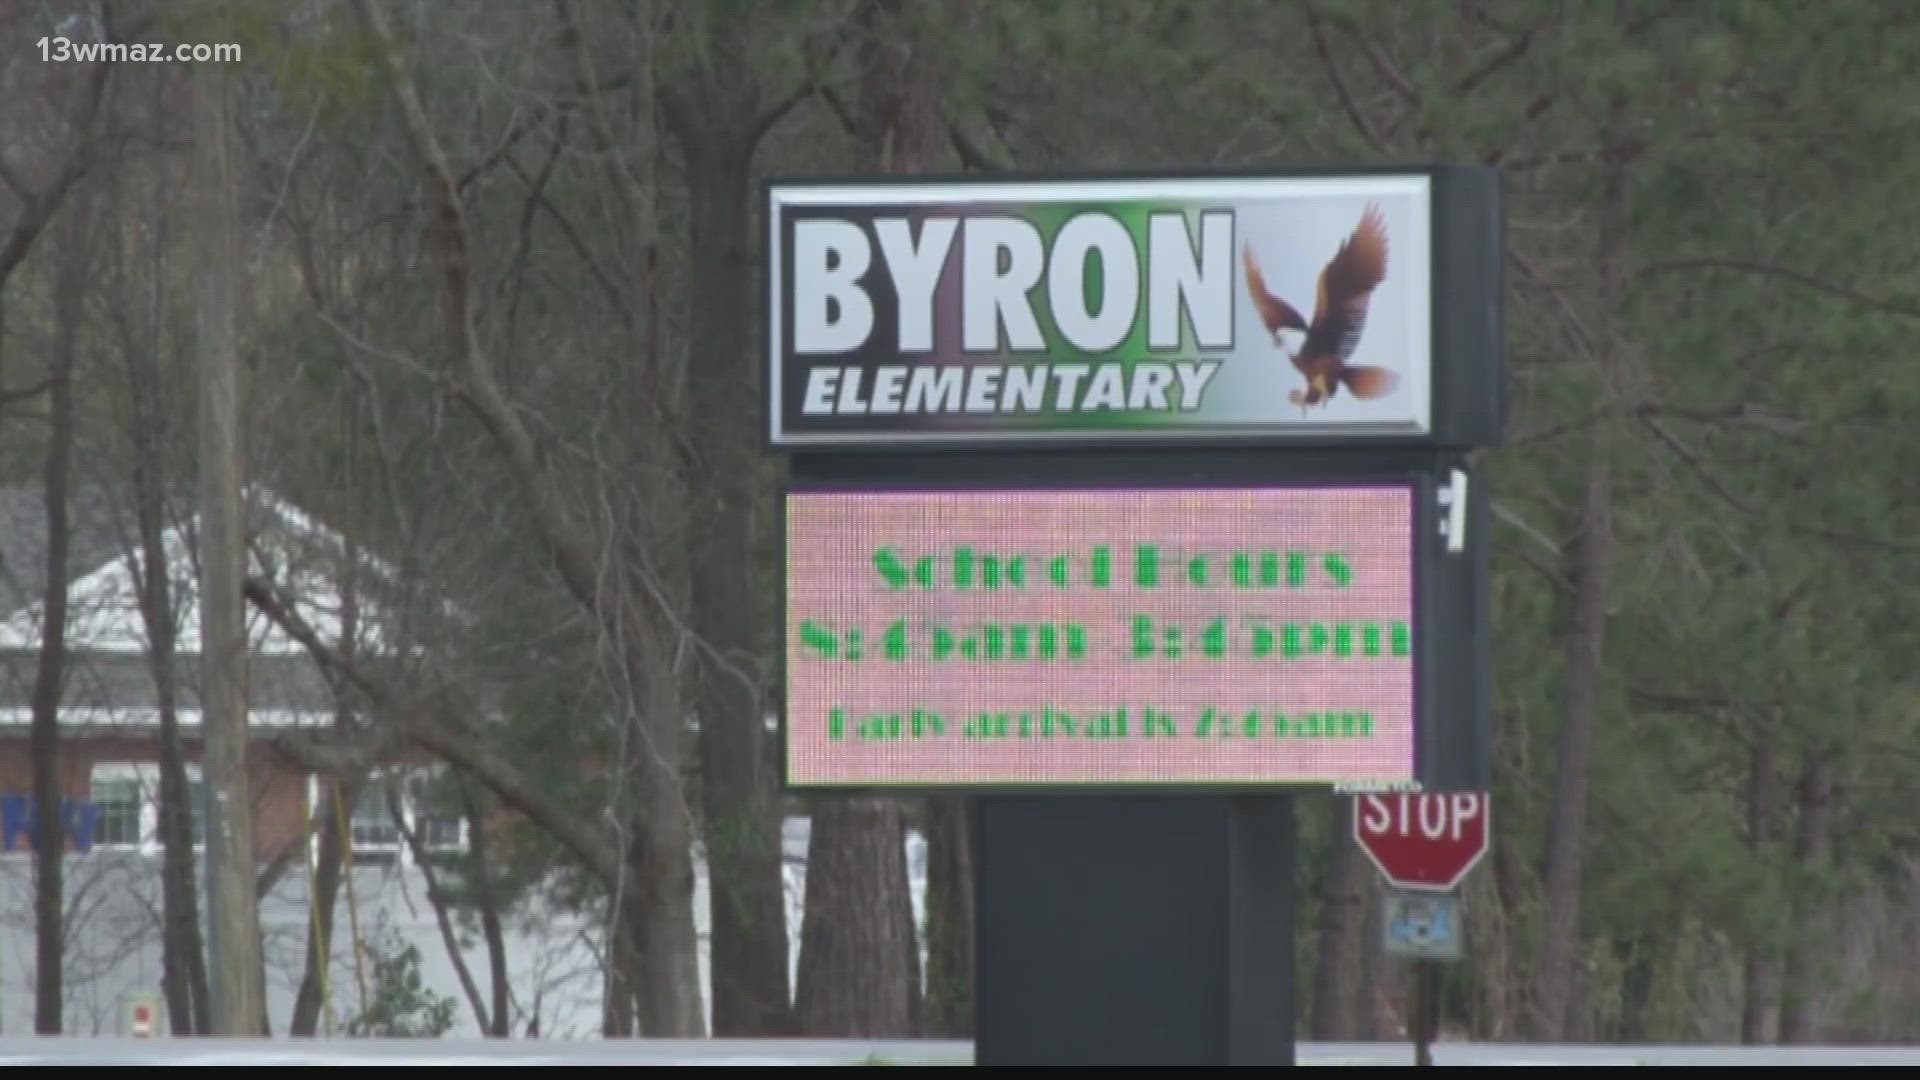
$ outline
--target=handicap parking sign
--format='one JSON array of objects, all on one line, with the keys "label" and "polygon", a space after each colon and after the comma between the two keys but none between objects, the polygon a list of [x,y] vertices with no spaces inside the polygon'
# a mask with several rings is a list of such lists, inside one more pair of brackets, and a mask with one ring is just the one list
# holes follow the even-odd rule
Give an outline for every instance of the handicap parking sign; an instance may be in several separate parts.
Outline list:
[{"label": "handicap parking sign", "polygon": [[1461,955],[1461,942],[1458,898],[1456,894],[1388,890],[1385,897],[1384,924],[1386,950],[1389,954],[1431,959],[1458,959]]}]

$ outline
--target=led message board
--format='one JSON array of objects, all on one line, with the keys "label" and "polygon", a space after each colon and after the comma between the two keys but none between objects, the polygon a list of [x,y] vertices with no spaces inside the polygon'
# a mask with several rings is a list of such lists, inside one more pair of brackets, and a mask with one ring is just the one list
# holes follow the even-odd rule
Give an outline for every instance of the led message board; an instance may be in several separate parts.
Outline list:
[{"label": "led message board", "polygon": [[1289,487],[877,490],[793,490],[786,500],[786,683],[788,784],[798,787],[1104,785],[1395,784],[1413,779],[1416,747],[1416,510],[1412,487],[1388,483]]},{"label": "led message board", "polygon": [[1500,408],[1483,375],[1499,362],[1498,308],[1486,301],[1501,264],[1491,179],[1484,173],[1418,170],[1334,175],[986,180],[775,181],[767,191],[767,427],[770,446],[802,450],[920,445],[1346,441],[1483,444],[1493,440]]}]

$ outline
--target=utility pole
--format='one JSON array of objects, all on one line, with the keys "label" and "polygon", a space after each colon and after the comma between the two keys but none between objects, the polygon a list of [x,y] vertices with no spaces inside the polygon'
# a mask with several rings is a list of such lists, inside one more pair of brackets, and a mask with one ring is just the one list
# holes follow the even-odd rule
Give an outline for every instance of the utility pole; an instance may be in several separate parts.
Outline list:
[{"label": "utility pole", "polygon": [[192,66],[197,260],[196,309],[199,386],[200,606],[204,764],[208,790],[207,840],[212,1026],[215,1035],[264,1035],[264,975],[255,887],[255,870],[246,763],[248,731],[247,657],[243,607],[244,537],[240,498],[243,475],[240,441],[241,392],[237,352],[236,283],[238,252],[233,169],[228,136],[228,82],[217,64]]}]

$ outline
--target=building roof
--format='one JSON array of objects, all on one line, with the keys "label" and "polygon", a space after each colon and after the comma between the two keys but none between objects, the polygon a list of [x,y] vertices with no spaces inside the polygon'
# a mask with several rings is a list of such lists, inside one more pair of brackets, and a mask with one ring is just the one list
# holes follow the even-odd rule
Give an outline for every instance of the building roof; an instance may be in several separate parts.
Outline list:
[{"label": "building roof", "polygon": [[[62,725],[119,730],[157,725],[157,696],[137,584],[141,565],[132,491],[124,486],[93,486],[76,490],[70,502],[69,586],[67,632],[69,670],[63,695]],[[0,733],[27,721],[43,625],[47,515],[39,486],[0,487]],[[249,573],[267,577],[296,600],[300,612],[323,640],[337,645],[342,637],[342,591],[337,580],[347,550],[339,533],[270,491],[255,489],[248,505]],[[257,726],[280,727],[330,722],[335,708],[331,691],[303,646],[250,605],[247,612],[250,642],[249,691]],[[179,713],[183,728],[197,726],[200,637],[197,562],[197,506],[190,493],[167,500],[162,539],[176,623],[176,661]],[[379,652],[387,614],[375,596],[359,596],[356,649]],[[394,571],[376,557],[359,556],[370,584],[394,581]]]},{"label": "building roof", "polygon": [[[0,486],[0,613],[11,614],[42,599],[46,582],[46,548],[47,516],[42,487],[38,485]],[[128,490],[89,485],[75,490],[69,501],[70,532],[69,565],[74,568],[96,567],[124,552],[138,540],[133,528],[134,513]]]}]

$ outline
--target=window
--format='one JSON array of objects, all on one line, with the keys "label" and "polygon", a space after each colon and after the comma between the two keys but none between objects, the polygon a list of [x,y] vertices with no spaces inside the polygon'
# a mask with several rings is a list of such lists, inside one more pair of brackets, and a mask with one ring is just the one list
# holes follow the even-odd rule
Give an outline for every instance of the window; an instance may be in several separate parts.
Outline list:
[{"label": "window", "polygon": [[373,775],[361,789],[350,818],[349,829],[355,858],[398,858],[411,863],[414,852],[393,816],[390,793],[399,792],[402,818],[407,831],[413,833],[424,850],[434,853],[465,850],[466,826],[464,819],[454,808],[451,793],[441,781],[445,770],[434,767],[397,770]]},{"label": "window", "polygon": [[408,777],[408,807],[423,848],[432,852],[464,850],[465,845],[465,817],[458,811],[454,793],[445,781],[442,769],[429,772],[416,772]]},{"label": "window", "polygon": [[459,816],[428,812],[418,819],[423,846],[430,850],[449,850],[462,848],[465,823]]},{"label": "window", "polygon": [[379,779],[372,779],[360,789],[350,820],[350,835],[355,851],[396,848],[402,841],[389,805],[387,784]]},{"label": "window", "polygon": [[141,818],[144,800],[139,778],[124,770],[96,769],[92,780],[90,797],[96,808],[94,843],[99,846],[116,847],[137,847],[144,841]]},{"label": "window", "polygon": [[[104,763],[93,766],[89,797],[94,807],[93,844],[112,848],[137,849],[146,854],[157,854],[162,850],[159,815],[160,803],[160,770],[157,763]],[[192,843],[197,849],[204,844],[205,787],[198,765],[187,765]]]}]

